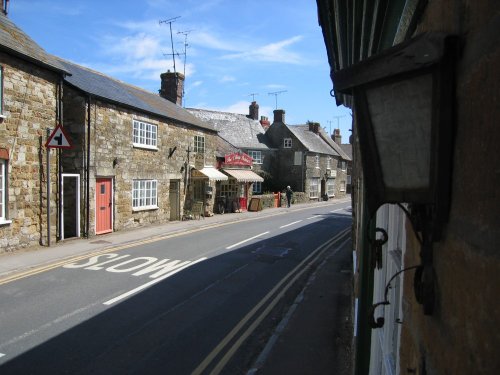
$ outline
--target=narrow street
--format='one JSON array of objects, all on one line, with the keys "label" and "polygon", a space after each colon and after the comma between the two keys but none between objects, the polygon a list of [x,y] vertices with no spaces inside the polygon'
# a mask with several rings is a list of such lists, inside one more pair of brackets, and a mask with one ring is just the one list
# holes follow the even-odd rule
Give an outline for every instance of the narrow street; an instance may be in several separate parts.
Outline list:
[{"label": "narrow street", "polygon": [[[301,209],[281,210],[280,215],[270,215],[197,229],[193,228],[174,235],[148,239],[113,247],[99,253],[76,256],[52,269],[31,273],[0,285],[0,373],[5,374],[34,373],[121,373],[203,374],[208,373],[274,373],[286,363],[293,366],[294,360],[301,352],[307,359],[308,337],[302,344],[289,336],[285,325],[289,322],[301,327],[306,332],[318,326],[336,336],[337,344],[345,346],[340,337],[341,328],[319,320],[307,326],[314,316],[304,319],[306,315],[321,309],[333,315],[340,308],[322,300],[320,288],[328,288],[332,280],[344,289],[351,288],[350,202],[309,205]],[[330,362],[346,350],[323,354]],[[349,290],[342,290],[344,304],[350,306]],[[325,342],[324,350],[333,350],[331,343]],[[351,340],[352,330],[344,333]]]}]

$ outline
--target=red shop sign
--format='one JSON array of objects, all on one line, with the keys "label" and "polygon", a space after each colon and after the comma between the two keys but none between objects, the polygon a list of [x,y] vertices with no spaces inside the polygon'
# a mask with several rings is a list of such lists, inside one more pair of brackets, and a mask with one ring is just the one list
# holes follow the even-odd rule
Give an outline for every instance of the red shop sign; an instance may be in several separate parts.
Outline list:
[{"label": "red shop sign", "polygon": [[253,159],[248,154],[242,153],[235,153],[231,154],[225,155],[225,164],[228,165],[250,166],[252,165]]}]

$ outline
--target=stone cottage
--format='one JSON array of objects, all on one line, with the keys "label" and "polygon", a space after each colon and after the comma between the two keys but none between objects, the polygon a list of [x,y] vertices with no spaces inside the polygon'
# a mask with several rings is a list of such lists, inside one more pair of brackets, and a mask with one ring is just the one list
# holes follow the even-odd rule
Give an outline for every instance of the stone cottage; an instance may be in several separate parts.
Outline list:
[{"label": "stone cottage", "polygon": [[[154,223],[162,223],[172,220],[180,220],[185,210],[190,210],[195,199],[213,205],[213,198],[207,192],[217,178],[228,178],[214,169],[217,133],[211,125],[198,119],[181,107],[177,91],[171,92],[164,89],[168,85],[164,81],[184,79],[181,75],[168,72],[161,75],[162,83],[160,95],[155,94],[61,59],[61,64],[73,75],[65,79],[64,101],[65,109],[64,114],[65,126],[74,142],[73,149],[63,151],[62,170],[63,179],[68,181],[63,191],[64,203],[64,237],[74,236],[79,226],[86,235],[101,234]],[[79,201],[82,208],[79,213],[74,208]]]},{"label": "stone cottage", "polygon": [[[271,168],[272,168],[274,151],[266,135],[263,127],[258,120],[258,105],[254,100],[249,107],[249,115],[200,109],[188,108],[189,112],[201,120],[210,123],[218,132],[219,137],[225,142],[233,147],[233,151],[222,156],[219,166],[229,177],[228,181],[221,181],[218,187],[218,195],[233,199],[238,199],[240,208],[245,209],[253,194],[260,194],[269,189],[269,184],[272,178]],[[236,163],[234,154],[241,154]]]},{"label": "stone cottage", "polygon": [[338,187],[343,185],[337,182],[338,176],[337,169],[340,156],[334,149],[321,135],[322,130],[319,123],[310,122],[304,125],[288,126],[285,122],[285,110],[274,110],[274,122],[269,128],[266,133],[272,143],[278,147],[276,168],[278,179],[283,185],[282,189],[289,184],[294,191],[303,191],[310,200],[318,200],[341,196],[345,194],[345,190],[341,191]]},{"label": "stone cottage", "polygon": [[349,167],[352,162],[352,158],[344,150],[341,145],[341,137],[339,129],[335,129],[333,134],[329,137],[327,133],[319,126],[318,134],[329,146],[333,148],[335,152],[339,155],[338,157],[336,174],[335,195],[339,197],[350,193],[349,187],[350,183],[351,176]]},{"label": "stone cottage", "polygon": [[[57,60],[47,53],[3,14],[0,13],[0,180],[0,252],[13,251],[22,248],[37,245],[48,245],[56,240],[58,232],[59,201],[58,197],[60,180],[58,180],[59,161],[57,152],[52,150],[48,158],[45,144],[48,133],[60,123],[62,86],[63,77],[69,72]],[[46,169],[48,160],[51,169]]]}]

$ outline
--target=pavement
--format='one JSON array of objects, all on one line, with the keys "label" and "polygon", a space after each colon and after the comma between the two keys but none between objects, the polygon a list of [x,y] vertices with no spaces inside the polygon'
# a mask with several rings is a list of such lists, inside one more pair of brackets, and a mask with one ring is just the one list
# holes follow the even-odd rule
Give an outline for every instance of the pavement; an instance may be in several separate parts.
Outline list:
[{"label": "pavement", "polygon": [[[351,348],[353,333],[352,324],[352,246],[348,242],[339,251],[338,256],[333,257],[337,251],[327,256],[316,268],[258,357],[248,375],[259,374],[350,374],[352,362]],[[58,267],[70,260],[80,257],[85,258],[92,254],[110,251],[115,248],[131,247],[137,244],[180,235],[192,231],[197,231],[231,224],[236,221],[257,220],[267,217],[310,208],[314,206],[351,201],[350,197],[342,199],[334,199],[327,202],[319,202],[293,205],[289,208],[284,207],[253,212],[231,213],[193,220],[181,221],[126,230],[84,239],[78,238],[61,241],[50,247],[35,247],[10,253],[0,254],[0,284],[15,280],[27,274],[41,272]]]}]

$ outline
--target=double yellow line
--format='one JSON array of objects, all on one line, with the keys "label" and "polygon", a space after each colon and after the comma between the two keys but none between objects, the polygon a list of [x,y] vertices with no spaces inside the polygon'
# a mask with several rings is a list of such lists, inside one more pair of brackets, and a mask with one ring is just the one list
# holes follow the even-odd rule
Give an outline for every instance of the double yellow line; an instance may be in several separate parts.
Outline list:
[{"label": "double yellow line", "polygon": [[[220,360],[216,363],[210,373],[212,375],[219,374],[243,343],[255,330],[263,320],[272,310],[288,290],[308,269],[314,263],[321,258],[324,253],[334,245],[350,235],[350,228],[347,228],[318,247],[290,272],[263,298],[260,301],[224,338],[200,364],[192,373],[194,375],[199,375],[206,371],[207,369],[228,345],[231,342],[238,336],[236,340],[227,350]],[[243,331],[241,330],[247,325],[251,319],[254,319],[247,329]],[[257,314],[266,303],[267,305],[263,311],[257,316]]]}]

